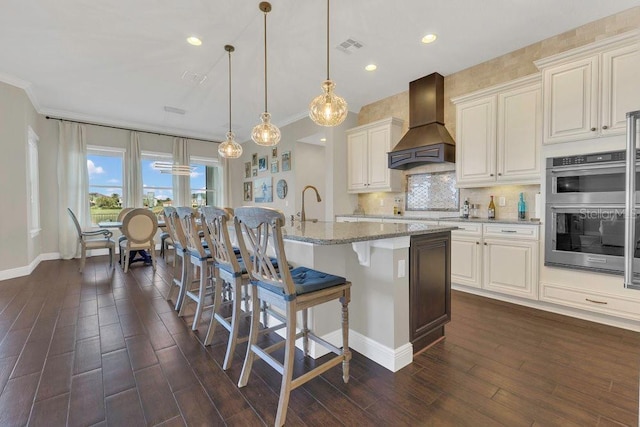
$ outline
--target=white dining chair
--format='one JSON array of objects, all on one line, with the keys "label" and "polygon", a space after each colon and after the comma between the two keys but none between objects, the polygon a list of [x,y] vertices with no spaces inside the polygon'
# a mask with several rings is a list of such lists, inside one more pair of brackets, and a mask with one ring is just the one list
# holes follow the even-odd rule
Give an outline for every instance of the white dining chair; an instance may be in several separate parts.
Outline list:
[{"label": "white dining chair", "polygon": [[115,241],[111,240],[112,232],[108,230],[104,230],[82,231],[81,227],[78,220],[73,211],[69,208],[67,208],[68,212],[72,219],[77,231],[78,237],[78,241],[81,247],[81,258],[79,272],[83,271],[86,259],[86,253],[87,249],[102,249],[106,248],[109,250],[110,264],[110,268],[113,268],[114,264]]},{"label": "white dining chair", "polygon": [[120,243],[120,251],[124,253],[123,262],[124,273],[128,272],[129,262],[130,264],[131,251],[148,251],[154,271],[156,269],[155,248],[155,242],[154,238],[158,227],[157,218],[155,214],[149,210],[144,208],[137,208],[128,212],[123,219],[122,230],[127,239]]}]

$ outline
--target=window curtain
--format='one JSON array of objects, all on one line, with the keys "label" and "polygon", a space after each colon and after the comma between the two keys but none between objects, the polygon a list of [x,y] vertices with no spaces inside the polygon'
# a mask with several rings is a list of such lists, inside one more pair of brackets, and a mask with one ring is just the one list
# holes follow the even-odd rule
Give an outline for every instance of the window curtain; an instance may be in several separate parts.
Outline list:
[{"label": "window curtain", "polygon": [[124,190],[125,196],[125,207],[131,207],[136,208],[143,207],[143,189],[141,163],[141,154],[139,136],[138,132],[132,131],[130,137],[130,143],[125,158],[125,186]]},{"label": "window curtain", "polygon": [[[173,175],[173,185],[174,199],[177,203],[177,206],[191,206],[190,176],[186,175]],[[173,149],[173,163],[181,165],[190,165],[190,158],[188,148],[188,140],[185,138],[174,138]]]},{"label": "window curtain", "polygon": [[88,183],[86,130],[84,126],[74,123],[59,121],[59,130],[58,159],[57,165],[58,185],[58,209],[59,251],[62,259],[71,259],[79,255],[78,235],[74,225],[67,211],[68,207],[75,213],[82,228],[90,226],[90,215],[88,195],[89,190]]}]

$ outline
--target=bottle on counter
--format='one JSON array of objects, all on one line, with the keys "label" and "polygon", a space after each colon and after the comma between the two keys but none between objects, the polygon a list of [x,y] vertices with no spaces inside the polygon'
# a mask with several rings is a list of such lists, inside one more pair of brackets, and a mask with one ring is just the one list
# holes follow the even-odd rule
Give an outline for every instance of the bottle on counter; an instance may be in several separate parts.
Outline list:
[{"label": "bottle on counter", "polygon": [[463,205],[462,212],[462,217],[468,220],[470,211],[470,206],[468,200],[468,198],[466,198]]},{"label": "bottle on counter", "polygon": [[495,213],[494,195],[490,196],[490,201],[488,207],[488,219],[495,219]]},{"label": "bottle on counter", "polygon": [[518,209],[518,219],[521,220],[525,220],[526,214],[526,203],[524,199],[524,194],[521,192],[519,196]]}]

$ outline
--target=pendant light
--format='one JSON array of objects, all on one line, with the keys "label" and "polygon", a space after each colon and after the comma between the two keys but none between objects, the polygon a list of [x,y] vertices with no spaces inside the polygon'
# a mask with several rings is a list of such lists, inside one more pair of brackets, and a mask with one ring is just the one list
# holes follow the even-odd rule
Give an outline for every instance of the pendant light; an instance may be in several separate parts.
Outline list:
[{"label": "pendant light", "polygon": [[259,8],[264,14],[264,83],[265,89],[264,93],[265,99],[264,98],[265,108],[260,117],[262,122],[253,128],[251,138],[257,144],[263,146],[274,146],[281,140],[281,132],[275,125],[270,122],[271,118],[267,108],[267,13],[271,11],[272,8],[270,2],[262,2],[259,4]]},{"label": "pendant light", "polygon": [[231,45],[225,45],[224,48],[228,54],[229,88],[229,130],[226,135],[226,140],[218,146],[218,152],[221,157],[232,159],[239,158],[242,154],[243,150],[242,146],[235,141],[235,136],[231,129],[232,129],[231,120],[232,115],[231,112],[231,53],[236,49]]},{"label": "pendant light", "polygon": [[327,63],[327,79],[323,82],[321,87],[324,93],[315,98],[310,104],[309,117],[317,124],[323,126],[337,126],[345,120],[348,112],[348,107],[346,101],[341,97],[334,93],[335,83],[329,78],[329,42],[329,0],[327,0],[327,53],[326,57]]}]

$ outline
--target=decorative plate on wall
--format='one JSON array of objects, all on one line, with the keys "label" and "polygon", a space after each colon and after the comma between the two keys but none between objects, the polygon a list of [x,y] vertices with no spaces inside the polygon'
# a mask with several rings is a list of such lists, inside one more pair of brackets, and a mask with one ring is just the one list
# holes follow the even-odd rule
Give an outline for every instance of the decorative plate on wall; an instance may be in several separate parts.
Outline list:
[{"label": "decorative plate on wall", "polygon": [[287,196],[288,191],[288,187],[287,183],[284,179],[280,179],[277,183],[277,190],[276,188],[278,198],[283,199]]}]

